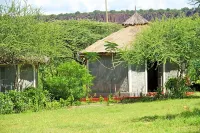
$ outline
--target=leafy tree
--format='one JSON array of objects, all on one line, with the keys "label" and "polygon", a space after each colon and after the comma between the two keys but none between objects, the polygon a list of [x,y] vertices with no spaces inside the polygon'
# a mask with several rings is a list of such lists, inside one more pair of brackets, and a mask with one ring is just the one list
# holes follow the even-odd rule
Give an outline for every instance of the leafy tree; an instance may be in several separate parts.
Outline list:
[{"label": "leafy tree", "polygon": [[1,63],[14,64],[21,62],[27,62],[31,63],[36,62],[40,62],[45,60],[45,57],[57,57],[62,55],[65,53],[67,54],[65,50],[64,43],[60,38],[61,34],[60,32],[61,28],[60,26],[49,22],[45,22],[38,20],[38,9],[33,9],[30,5],[26,4],[22,4],[18,1],[12,1],[11,5],[3,6],[3,4],[1,10],[2,14],[0,17],[0,48],[1,56],[0,54]]},{"label": "leafy tree", "polygon": [[191,80],[195,82],[199,82],[200,80],[200,60],[198,59],[193,59],[192,61],[191,59],[188,70],[188,75],[190,76]]},{"label": "leafy tree", "polygon": [[[16,64],[21,63],[28,63],[32,64],[41,63],[46,63],[49,59],[53,59],[58,58],[65,56],[72,55],[68,49],[64,45],[65,42],[61,39],[62,33],[61,34],[62,26],[49,22],[44,22],[39,19],[40,14],[38,9],[33,8],[24,1],[11,1],[11,3],[7,3],[7,5],[1,5],[0,12],[1,13],[0,18],[0,57],[0,63],[13,65],[16,70]],[[18,74],[16,73],[15,86],[16,88],[18,84],[17,79]]]},{"label": "leafy tree", "polygon": [[61,40],[65,42],[64,46],[71,51],[72,54],[74,54],[74,56],[68,56],[68,58],[75,60],[78,62],[80,62],[80,61],[77,57],[77,53],[89,46],[98,40],[99,40],[120,29],[123,27],[117,24],[107,23],[97,22],[86,20],[76,21],[78,20],[71,20],[69,21],[57,21],[53,22],[53,23],[62,27],[61,36],[60,35]]},{"label": "leafy tree", "polygon": [[123,58],[130,64],[143,64],[145,59],[151,62],[153,62],[166,63],[167,61],[172,62],[178,65],[178,69],[180,73],[179,77],[181,77],[185,69],[187,69],[189,64],[191,60],[199,58],[200,46],[200,40],[199,36],[200,32],[199,26],[200,22],[200,18],[198,17],[191,17],[187,18],[185,17],[181,17],[179,18],[174,19],[176,18],[169,19],[163,18],[162,20],[158,20],[153,23],[150,24],[150,26],[146,27],[142,33],[138,35],[136,40],[131,47],[130,50],[125,51],[122,55]]},{"label": "leafy tree", "polygon": [[71,21],[56,21],[55,23],[60,25],[63,28],[62,33],[63,40],[67,43],[66,44],[65,46],[70,48],[72,51],[77,52],[84,49],[89,46],[93,43],[100,39],[101,39],[116,31],[117,31],[123,27],[117,24],[110,23],[94,22],[96,21],[83,20],[79,21],[73,20],[69,20]]}]

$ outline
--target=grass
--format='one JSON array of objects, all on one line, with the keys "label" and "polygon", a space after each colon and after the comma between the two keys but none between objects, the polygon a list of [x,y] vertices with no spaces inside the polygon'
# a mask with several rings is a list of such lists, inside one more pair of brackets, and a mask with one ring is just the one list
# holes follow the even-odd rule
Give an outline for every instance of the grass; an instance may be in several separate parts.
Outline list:
[{"label": "grass", "polygon": [[59,132],[68,133],[72,133],[76,132],[85,133],[95,132],[104,133],[142,133],[200,133],[200,99],[196,98],[192,98],[190,99],[169,100],[163,101],[147,102],[143,103],[123,104],[114,104],[106,107],[106,103],[100,104],[99,103],[88,105],[83,105],[79,107],[64,108],[57,110],[47,110],[34,113],[29,112],[20,114],[0,115],[0,133],[28,133],[61,133]]}]

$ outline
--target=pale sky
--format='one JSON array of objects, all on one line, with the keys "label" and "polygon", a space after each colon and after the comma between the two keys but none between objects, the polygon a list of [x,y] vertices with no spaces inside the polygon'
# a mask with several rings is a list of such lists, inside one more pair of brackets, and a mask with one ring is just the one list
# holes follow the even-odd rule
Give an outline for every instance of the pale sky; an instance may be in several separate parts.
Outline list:
[{"label": "pale sky", "polygon": [[[69,13],[73,13],[77,11],[84,12],[91,12],[95,10],[99,10],[104,11],[105,9],[105,0],[28,0],[28,3],[34,6],[34,7],[41,8],[43,13],[46,14],[52,14]],[[108,10],[134,10],[135,4],[138,8],[139,9],[164,9],[168,8],[173,9],[179,9],[184,7],[188,7],[191,8],[192,6],[188,4],[188,1],[190,0],[107,0],[108,2]],[[0,4],[1,4],[5,3],[5,0],[0,0]]]}]

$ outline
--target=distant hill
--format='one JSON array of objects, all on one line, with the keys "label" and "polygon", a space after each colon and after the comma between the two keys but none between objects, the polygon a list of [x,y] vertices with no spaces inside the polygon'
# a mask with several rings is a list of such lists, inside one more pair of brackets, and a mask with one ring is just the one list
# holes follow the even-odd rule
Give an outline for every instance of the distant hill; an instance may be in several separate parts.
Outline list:
[{"label": "distant hill", "polygon": [[[137,12],[145,18],[150,21],[155,19],[156,18],[160,19],[161,18],[164,16],[169,17],[177,17],[181,15],[191,16],[196,13],[200,13],[200,10],[198,9],[193,9],[195,8],[190,9],[186,7],[179,10],[175,9],[169,9],[169,8],[164,10],[164,9],[155,10],[151,9],[147,10],[143,10],[141,9],[137,11]],[[102,22],[105,21],[105,12],[97,10],[95,10],[95,11],[87,13],[82,13],[78,12],[74,13],[70,13],[54,15],[49,15],[43,16],[43,19],[47,21],[58,20],[75,20],[86,19],[98,21]],[[109,12],[109,22],[113,22],[121,24],[122,23],[126,20],[132,15],[133,15],[135,11],[131,10],[129,10],[123,11],[125,10],[119,11],[112,10],[110,11]]]}]

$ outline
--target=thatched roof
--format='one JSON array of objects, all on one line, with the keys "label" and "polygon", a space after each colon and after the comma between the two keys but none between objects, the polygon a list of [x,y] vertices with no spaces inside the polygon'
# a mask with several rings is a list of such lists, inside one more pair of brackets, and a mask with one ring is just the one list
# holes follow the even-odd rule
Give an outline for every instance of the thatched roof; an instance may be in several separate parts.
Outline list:
[{"label": "thatched roof", "polygon": [[96,42],[85,49],[86,50],[81,51],[81,53],[90,52],[103,53],[107,53],[106,49],[105,51],[105,46],[103,46],[107,43],[105,42],[110,42],[118,44],[118,48],[120,49],[124,49],[129,47],[132,42],[133,42],[135,38],[137,33],[141,31],[144,27],[147,27],[145,26],[138,25],[136,26],[130,26],[122,29],[114,33],[113,33],[105,38]]},{"label": "thatched roof", "polygon": [[141,31],[140,30],[147,26],[143,26],[149,22],[141,16],[136,12],[134,12],[136,13],[127,20],[122,24],[126,26],[126,27],[114,33],[113,33],[105,38],[96,42],[88,47],[84,50],[81,51],[81,53],[90,52],[103,53],[107,53],[109,52],[105,50],[105,46],[106,42],[116,43],[117,44],[119,49],[124,49],[129,48],[129,47],[134,40],[136,36],[137,33]]},{"label": "thatched roof", "polygon": [[13,57],[12,59],[8,57],[0,57],[0,64],[24,64],[22,63],[29,64],[44,64],[48,63],[50,59],[48,57],[44,56],[39,58],[34,56],[29,56],[31,57],[20,57],[16,58],[18,57]]},{"label": "thatched roof", "polygon": [[135,14],[128,19],[123,23],[123,25],[128,26],[141,25],[149,24],[148,23],[148,21],[136,12],[135,13]]}]

